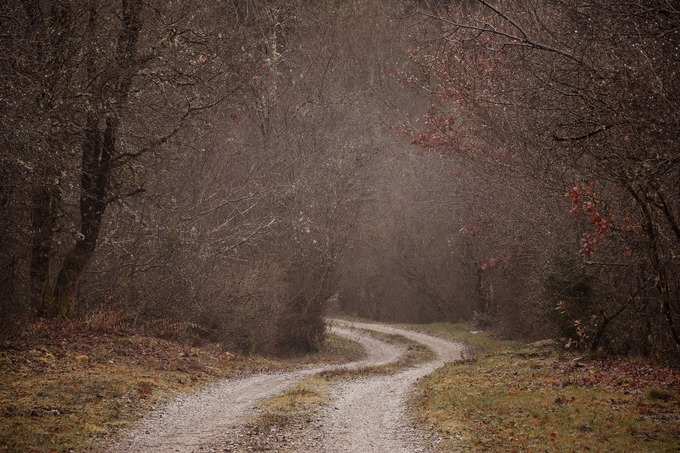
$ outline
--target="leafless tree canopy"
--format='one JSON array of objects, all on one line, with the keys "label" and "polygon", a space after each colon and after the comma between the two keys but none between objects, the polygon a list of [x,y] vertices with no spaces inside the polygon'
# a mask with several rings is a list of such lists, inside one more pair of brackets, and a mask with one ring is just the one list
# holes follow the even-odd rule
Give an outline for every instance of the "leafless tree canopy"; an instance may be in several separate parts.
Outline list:
[{"label": "leafless tree canopy", "polygon": [[75,318],[94,311],[120,311],[131,325],[157,330],[174,328],[242,350],[278,352],[314,350],[323,336],[326,309],[392,321],[469,320],[511,336],[562,338],[570,346],[678,360],[680,345],[680,6],[669,0],[321,1],[246,0],[162,2],[137,0],[10,0],[0,4],[0,79],[1,318],[7,333],[37,318]]}]

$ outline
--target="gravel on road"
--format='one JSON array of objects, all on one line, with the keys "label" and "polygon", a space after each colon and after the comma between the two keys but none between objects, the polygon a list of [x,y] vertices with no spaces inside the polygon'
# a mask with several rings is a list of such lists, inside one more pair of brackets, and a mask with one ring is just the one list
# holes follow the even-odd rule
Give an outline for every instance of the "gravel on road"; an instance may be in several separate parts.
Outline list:
[{"label": "gravel on road", "polygon": [[432,439],[430,435],[418,429],[408,415],[407,400],[417,380],[431,373],[445,363],[460,359],[463,351],[462,345],[421,333],[381,324],[339,321],[335,320],[336,325],[357,328],[402,336],[426,346],[435,353],[437,359],[413,367],[392,375],[376,376],[353,380],[338,385],[333,392],[332,401],[322,413],[313,431],[304,436],[306,440],[296,449],[300,451],[319,452],[354,452],[358,453],[381,452],[423,452],[431,450],[436,439]]},{"label": "gravel on road", "polygon": [[365,359],[347,364],[314,367],[288,372],[255,375],[239,379],[231,379],[218,382],[199,392],[181,397],[157,409],[144,418],[112,446],[107,449],[112,452],[189,452],[214,450],[210,445],[216,445],[223,442],[256,413],[258,403],[284,392],[306,377],[322,372],[343,368],[354,369],[370,366],[378,366],[397,361],[403,352],[403,348],[379,340],[346,327],[332,327],[330,332],[361,343],[367,354]]}]

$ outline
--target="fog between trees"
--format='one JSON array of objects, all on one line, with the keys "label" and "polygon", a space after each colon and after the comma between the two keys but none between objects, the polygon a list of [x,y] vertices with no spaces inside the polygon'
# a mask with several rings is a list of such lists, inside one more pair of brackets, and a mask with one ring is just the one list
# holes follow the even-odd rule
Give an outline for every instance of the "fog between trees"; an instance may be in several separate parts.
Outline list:
[{"label": "fog between trees", "polygon": [[0,14],[3,26],[0,101],[2,156],[1,276],[3,325],[16,329],[38,318],[85,318],[112,311],[124,323],[164,335],[213,340],[239,350],[274,352],[304,351],[316,348],[324,335],[323,317],[329,306],[344,313],[388,321],[470,321],[508,336],[561,338],[569,346],[677,360],[680,343],[680,176],[679,123],[680,9],[670,1],[353,1],[287,2],[253,0],[161,2],[34,1],[4,1]]}]

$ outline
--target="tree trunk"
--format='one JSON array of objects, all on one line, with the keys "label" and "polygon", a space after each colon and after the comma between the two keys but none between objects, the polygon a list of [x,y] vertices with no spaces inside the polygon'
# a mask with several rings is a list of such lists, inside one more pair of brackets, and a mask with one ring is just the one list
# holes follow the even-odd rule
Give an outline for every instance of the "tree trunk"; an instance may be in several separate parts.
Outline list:
[{"label": "tree trunk", "polygon": [[100,133],[98,118],[91,116],[88,120],[82,144],[80,214],[81,218],[80,233],[73,248],[67,254],[57,279],[53,294],[53,315],[65,317],[72,315],[75,309],[78,284],[83,273],[94,253],[107,203],[108,184],[111,172],[111,160],[115,147],[115,136],[117,128],[117,120],[113,118],[107,118],[104,133]]},{"label": "tree trunk", "polygon": [[33,189],[32,196],[32,207],[31,211],[32,233],[30,272],[31,307],[34,312],[42,316],[47,315],[49,310],[47,297],[49,289],[49,279],[50,261],[56,216],[56,190],[49,185],[48,177],[43,177]]},{"label": "tree trunk", "polygon": [[645,228],[648,238],[648,255],[656,275],[656,286],[659,293],[661,306],[661,311],[664,316],[668,326],[669,333],[674,344],[675,350],[680,351],[680,333],[676,327],[672,310],[673,298],[670,287],[666,263],[662,262],[662,253],[660,249],[658,228],[652,213],[652,208],[648,199],[637,193],[631,184],[624,185],[638,204],[642,212],[645,222]]},{"label": "tree trunk", "polygon": [[601,321],[594,336],[593,337],[591,342],[590,347],[591,352],[595,352],[599,347],[605,335],[606,330],[609,324],[622,313],[628,306],[628,304],[632,303],[632,298],[628,302],[620,307],[613,315],[609,316],[603,311],[601,313],[602,320]]},{"label": "tree trunk", "polygon": [[5,183],[0,185],[0,209],[4,214],[0,219],[0,292],[4,295],[0,300],[0,309],[5,317],[20,310],[21,306],[17,292],[17,252],[19,240],[17,190],[18,172],[15,164],[5,159],[0,159],[0,177]]},{"label": "tree trunk", "polygon": [[[126,104],[134,73],[137,57],[137,46],[141,25],[141,13],[144,3],[140,0],[122,0],[121,27],[116,46],[116,61],[119,71],[117,80],[113,83],[116,108],[106,118],[104,130],[100,132],[100,121],[103,113],[90,113],[87,119],[82,142],[80,202],[80,233],[73,248],[67,254],[57,279],[53,294],[54,313],[61,316],[71,316],[76,306],[76,296],[79,282],[84,270],[94,254],[103,216],[107,205],[108,186],[112,168],[112,159],[115,149],[115,140],[118,128],[118,117]],[[92,80],[97,80],[97,73],[94,53],[90,53],[86,63],[87,70]],[[97,10],[93,3],[90,8],[89,33],[95,35],[97,27]]]},{"label": "tree trunk", "polygon": [[478,313],[483,315],[487,315],[489,310],[489,301],[484,293],[483,280],[484,271],[478,266],[476,270],[476,283],[475,287],[477,302],[476,304]]}]

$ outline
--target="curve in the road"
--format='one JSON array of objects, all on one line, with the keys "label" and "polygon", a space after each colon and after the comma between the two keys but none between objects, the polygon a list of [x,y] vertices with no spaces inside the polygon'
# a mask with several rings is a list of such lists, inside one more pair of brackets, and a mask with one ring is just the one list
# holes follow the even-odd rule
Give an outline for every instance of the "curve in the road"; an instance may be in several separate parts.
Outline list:
[{"label": "curve in the road", "polygon": [[188,452],[203,450],[205,446],[218,443],[255,414],[257,403],[282,393],[307,376],[340,368],[354,369],[369,366],[377,366],[397,361],[404,349],[350,329],[341,327],[331,327],[332,332],[360,343],[367,352],[367,358],[344,365],[334,365],[315,367],[289,372],[257,375],[244,378],[221,381],[196,394],[181,397],[154,411],[133,428],[125,437],[107,450],[114,452]]},{"label": "curve in the road", "polygon": [[334,393],[334,403],[321,415],[320,425],[321,435],[317,432],[300,450],[310,451],[367,453],[372,452],[420,452],[429,450],[427,437],[416,429],[407,414],[407,399],[411,389],[418,379],[431,373],[445,363],[460,359],[463,349],[462,345],[421,333],[382,324],[351,322],[335,320],[336,325],[363,329],[402,336],[426,346],[436,354],[436,359],[392,375],[378,376],[349,381],[337,387]]}]

